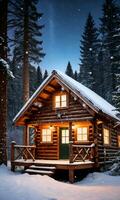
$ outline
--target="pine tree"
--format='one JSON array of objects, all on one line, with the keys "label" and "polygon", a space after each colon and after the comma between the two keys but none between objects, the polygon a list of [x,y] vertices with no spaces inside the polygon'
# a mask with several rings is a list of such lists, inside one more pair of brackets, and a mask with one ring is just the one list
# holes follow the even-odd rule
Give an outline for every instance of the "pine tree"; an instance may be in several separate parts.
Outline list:
[{"label": "pine tree", "polygon": [[34,66],[30,65],[29,72],[30,70],[30,96],[35,92],[36,88],[36,84],[37,72],[36,68]]},{"label": "pine tree", "polygon": [[69,61],[65,72],[65,73],[72,78],[74,78],[74,75],[71,63]]},{"label": "pine tree", "polygon": [[37,87],[41,84],[43,80],[42,73],[40,66],[38,66],[37,69],[37,76],[36,87]]},{"label": "pine tree", "polygon": [[23,68],[23,99],[25,103],[28,100],[29,96],[29,72],[30,64],[33,65],[33,63],[40,63],[45,54],[42,51],[42,41],[40,41],[41,34],[41,30],[43,27],[38,24],[39,20],[42,16],[42,14],[38,12],[36,6],[38,2],[38,0],[12,0],[12,2],[10,5],[10,9],[11,14],[9,18],[10,27],[14,27],[15,25],[15,38],[17,38],[16,43],[16,47],[15,45],[16,51],[17,59]]},{"label": "pine tree", "polygon": [[116,74],[116,77],[117,81],[116,79],[117,84],[116,89],[113,94],[113,99],[112,99],[118,111],[120,112],[120,74]]},{"label": "pine tree", "polygon": [[46,69],[43,76],[43,80],[44,80],[48,77],[48,73]]},{"label": "pine tree", "polygon": [[80,49],[81,47],[81,61],[80,68],[79,81],[85,85],[86,86],[90,88],[95,91],[97,90],[97,86],[96,77],[98,69],[97,68],[97,59],[99,48],[98,32],[96,27],[95,26],[94,21],[90,13],[89,14],[85,25],[85,29],[83,34]]},{"label": "pine tree", "polygon": [[74,78],[77,82],[78,78],[78,74],[76,70],[75,70],[74,74]]},{"label": "pine tree", "polygon": [[120,10],[118,6],[115,2],[114,0],[106,0],[103,6],[103,16],[101,19],[101,29],[100,27],[101,35],[102,46],[103,56],[103,66],[104,66],[103,70],[104,84],[103,83],[104,90],[104,94],[103,96],[110,102],[112,102],[112,95],[115,91],[117,86],[116,75],[120,73],[120,67],[119,69],[120,63]]}]

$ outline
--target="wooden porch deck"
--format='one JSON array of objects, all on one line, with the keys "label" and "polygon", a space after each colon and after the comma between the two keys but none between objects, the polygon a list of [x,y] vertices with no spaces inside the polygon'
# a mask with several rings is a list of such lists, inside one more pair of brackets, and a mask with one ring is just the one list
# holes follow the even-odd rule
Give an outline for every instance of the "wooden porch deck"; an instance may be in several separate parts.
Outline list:
[{"label": "wooden porch deck", "polygon": [[71,170],[86,169],[93,168],[95,163],[91,161],[88,160],[82,161],[71,163],[70,164],[69,160],[37,160],[33,161],[32,159],[23,160],[25,159],[20,159],[12,161],[12,166],[21,166],[28,167],[32,165],[41,166],[55,166],[57,170],[58,169],[67,169],[65,170],[73,169]]},{"label": "wooden porch deck", "polygon": [[[71,152],[72,152],[70,158],[65,160],[50,160],[44,159],[46,160],[40,159],[39,160],[35,158],[35,146],[16,145],[16,143],[14,142],[12,142],[11,149],[11,170],[14,171],[17,166],[22,166],[25,168],[31,168],[31,166],[36,166],[36,168],[42,168],[53,167],[57,170],[68,170],[69,174],[69,180],[70,182],[74,182],[74,174],[75,170],[88,169],[94,168],[96,164],[96,161],[92,162],[91,158],[94,158],[93,155],[94,146],[88,145],[72,145]],[[73,152],[76,150],[76,153]]]}]

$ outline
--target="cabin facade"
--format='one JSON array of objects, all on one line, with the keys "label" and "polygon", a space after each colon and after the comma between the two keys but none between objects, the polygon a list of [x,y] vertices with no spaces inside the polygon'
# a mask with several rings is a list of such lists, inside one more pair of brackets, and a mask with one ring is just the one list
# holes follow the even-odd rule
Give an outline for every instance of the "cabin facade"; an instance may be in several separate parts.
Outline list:
[{"label": "cabin facade", "polygon": [[[74,183],[74,174],[75,170],[93,168],[97,168],[104,164],[111,162],[115,157],[116,152],[120,149],[120,132],[119,125],[120,119],[117,117],[119,113],[115,111],[115,107],[111,105],[102,98],[89,89],[61,72],[54,70],[51,75],[47,78],[32,96],[15,117],[13,121],[16,126],[25,126],[24,145],[16,145],[13,141],[11,148],[11,169],[14,171],[16,165],[21,165],[29,167],[33,164],[39,166],[43,165],[55,167],[57,169],[69,170],[69,181]],[[32,136],[35,144],[30,144],[30,128],[32,131]]]}]

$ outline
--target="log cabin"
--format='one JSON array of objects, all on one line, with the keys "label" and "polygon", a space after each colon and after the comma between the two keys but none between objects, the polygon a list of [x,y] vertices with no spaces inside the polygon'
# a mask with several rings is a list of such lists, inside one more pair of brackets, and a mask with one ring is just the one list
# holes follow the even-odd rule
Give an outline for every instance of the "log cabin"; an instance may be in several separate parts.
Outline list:
[{"label": "log cabin", "polygon": [[[24,165],[29,173],[36,169],[45,174],[52,174],[54,170],[60,169],[69,171],[69,182],[74,182],[74,175],[76,170],[87,169],[93,169],[98,168],[104,164],[111,163],[120,147],[120,131],[119,126],[120,122],[119,113],[116,108],[94,92],[80,83],[74,80],[58,70],[54,70],[46,79],[26,103],[15,117],[13,120],[15,126],[24,126],[26,131],[25,132],[23,145],[18,145],[14,142],[12,142],[11,149],[11,170],[15,171],[15,166]],[[34,136],[34,144],[30,144],[30,130],[32,130],[32,136]]]}]

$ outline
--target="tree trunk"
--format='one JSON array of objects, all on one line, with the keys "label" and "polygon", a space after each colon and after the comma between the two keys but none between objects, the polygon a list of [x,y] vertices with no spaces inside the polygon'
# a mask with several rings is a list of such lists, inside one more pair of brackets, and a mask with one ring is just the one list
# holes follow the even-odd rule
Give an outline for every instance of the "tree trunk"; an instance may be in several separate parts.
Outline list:
[{"label": "tree trunk", "polygon": [[6,122],[7,120],[7,73],[3,68],[3,71],[0,67],[0,164],[4,163],[5,164],[7,165],[7,138],[6,140],[7,132],[6,128],[7,126]]},{"label": "tree trunk", "polygon": [[[23,65],[23,103],[26,103],[29,98],[29,59],[28,61],[29,57],[28,54],[29,56],[29,27],[28,29],[29,23],[29,13],[28,9],[29,9],[28,1],[26,0],[24,0],[24,50]],[[26,145],[26,127],[24,127],[23,134],[23,144]],[[29,130],[28,131],[29,133]]]},{"label": "tree trunk", "polygon": [[28,59],[29,51],[29,28],[28,30],[29,23],[28,8],[29,8],[28,1],[24,0],[24,51],[23,66],[23,102],[26,103],[26,102],[29,98],[29,63]]},{"label": "tree trunk", "polygon": [[[3,163],[7,165],[7,137],[6,139],[7,133],[7,72],[1,65],[0,67],[0,164],[2,164]],[[8,4],[8,0],[1,0],[0,3],[0,38],[1,36],[0,43],[0,58],[2,58],[5,60],[7,60],[7,18]]]},{"label": "tree trunk", "polygon": [[7,58],[7,18],[8,4],[8,0],[1,0],[0,3],[0,37],[4,40],[2,41],[1,39],[0,44],[1,42],[0,47],[0,57],[4,59],[5,61]]}]

